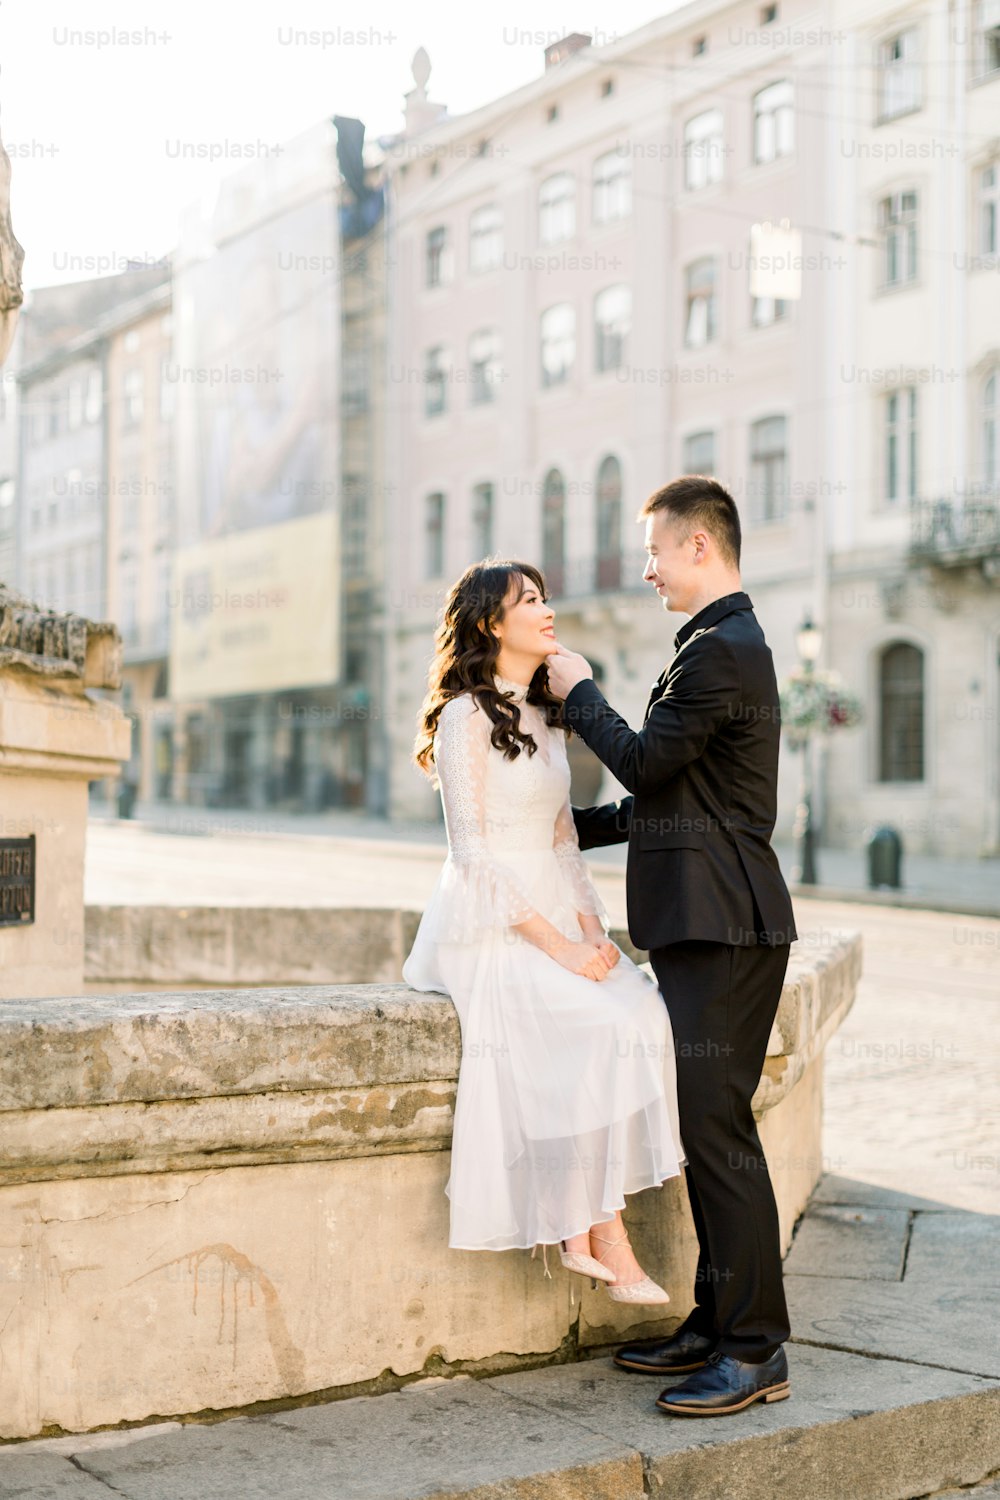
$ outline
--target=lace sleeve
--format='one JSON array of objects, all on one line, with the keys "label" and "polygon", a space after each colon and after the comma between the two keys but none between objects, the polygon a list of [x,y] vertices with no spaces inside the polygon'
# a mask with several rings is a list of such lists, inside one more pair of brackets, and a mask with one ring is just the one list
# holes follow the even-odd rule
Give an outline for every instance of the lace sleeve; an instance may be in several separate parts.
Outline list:
[{"label": "lace sleeve", "polygon": [[576,910],[580,913],[598,916],[607,932],[610,920],[605,907],[592,882],[589,870],[581,852],[570,800],[568,795],[554,823],[553,847]]},{"label": "lace sleeve", "polygon": [[440,783],[450,854],[444,868],[434,938],[440,942],[472,942],[488,931],[523,922],[537,913],[517,873],[490,851],[486,834],[486,782],[488,759],[493,750],[490,740],[490,722],[469,694],[463,694],[447,702],[440,715],[435,738],[434,760]]}]

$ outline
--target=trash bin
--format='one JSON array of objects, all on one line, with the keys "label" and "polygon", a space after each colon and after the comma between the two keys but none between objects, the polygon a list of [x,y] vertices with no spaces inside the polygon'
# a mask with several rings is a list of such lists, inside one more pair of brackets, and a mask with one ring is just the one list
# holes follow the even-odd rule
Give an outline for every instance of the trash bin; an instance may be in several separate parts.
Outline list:
[{"label": "trash bin", "polygon": [[869,834],[866,841],[868,864],[868,883],[870,888],[887,887],[899,889],[901,885],[902,840],[897,830],[889,825],[880,825]]}]

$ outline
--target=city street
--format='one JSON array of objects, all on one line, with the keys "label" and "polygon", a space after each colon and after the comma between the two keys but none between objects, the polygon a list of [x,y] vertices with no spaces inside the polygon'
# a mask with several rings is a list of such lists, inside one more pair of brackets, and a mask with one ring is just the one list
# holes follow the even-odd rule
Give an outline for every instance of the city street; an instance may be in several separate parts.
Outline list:
[{"label": "city street", "polygon": [[[865,902],[858,900],[840,901],[796,897],[795,906],[801,943],[819,943],[831,929],[858,929],[864,936],[864,967],[857,1002],[826,1050],[825,1170],[831,1173],[985,1213],[1000,1213],[1000,1161],[996,1137],[996,1101],[1000,1087],[997,1029],[1000,1018],[1000,920]],[[162,832],[138,823],[90,821],[85,890],[87,904],[350,906],[422,907],[442,864],[444,842],[417,842],[413,828],[384,839],[277,832],[219,832],[214,813],[200,826],[189,812],[186,831]],[[598,887],[615,923],[625,923],[623,870],[602,851],[590,858]]]}]

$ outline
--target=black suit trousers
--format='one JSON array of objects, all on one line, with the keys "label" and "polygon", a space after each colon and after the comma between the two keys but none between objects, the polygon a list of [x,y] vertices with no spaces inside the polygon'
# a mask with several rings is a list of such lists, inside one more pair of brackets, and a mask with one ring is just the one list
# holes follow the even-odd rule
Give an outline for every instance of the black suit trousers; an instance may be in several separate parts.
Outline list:
[{"label": "black suit trousers", "polygon": [[669,1013],[675,1041],[680,1128],[687,1159],[686,1180],[699,1246],[694,1308],[683,1326],[718,1337],[721,1351],[743,1360],[762,1361],[790,1336],[783,1284],[777,1209],[766,1162],[750,1104],[759,1080],[788,962],[789,945],[741,946],[691,939],[651,950],[649,959]]}]

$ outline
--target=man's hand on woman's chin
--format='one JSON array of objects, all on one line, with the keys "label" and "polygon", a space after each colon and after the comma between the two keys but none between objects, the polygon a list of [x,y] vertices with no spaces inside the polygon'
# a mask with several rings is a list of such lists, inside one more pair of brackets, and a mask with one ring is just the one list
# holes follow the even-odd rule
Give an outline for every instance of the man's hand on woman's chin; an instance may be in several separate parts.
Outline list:
[{"label": "man's hand on woman's chin", "polygon": [[582,655],[571,651],[559,644],[557,653],[547,657],[548,682],[550,690],[558,697],[565,699],[575,685],[594,676],[590,665]]}]

